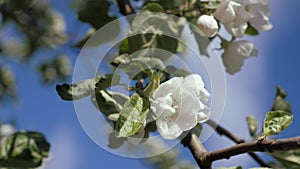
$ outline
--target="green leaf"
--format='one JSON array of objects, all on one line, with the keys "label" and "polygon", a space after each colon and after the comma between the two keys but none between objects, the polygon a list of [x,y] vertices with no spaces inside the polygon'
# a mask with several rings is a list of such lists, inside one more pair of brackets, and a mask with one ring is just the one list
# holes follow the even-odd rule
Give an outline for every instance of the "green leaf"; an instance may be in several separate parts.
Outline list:
[{"label": "green leaf", "polygon": [[116,19],[115,17],[112,17],[108,15],[110,4],[107,0],[86,0],[81,2],[81,7],[78,12],[78,19],[82,21],[82,22],[86,22],[93,26],[96,30],[97,30],[106,24]]},{"label": "green leaf", "polygon": [[289,102],[285,101],[285,99],[287,95],[286,93],[281,87],[277,86],[276,89],[277,87],[277,93],[275,97],[273,105],[271,109],[271,111],[277,111],[279,110],[291,113],[291,106]]},{"label": "green leaf", "polygon": [[241,166],[238,166],[234,167],[219,167],[216,169],[242,169],[242,167]]},{"label": "green leaf", "polygon": [[120,93],[103,90],[96,90],[95,95],[94,93],[91,97],[92,102],[96,108],[97,108],[106,116],[113,115],[111,114],[116,114],[120,113],[121,110],[123,105],[125,104],[125,102],[129,100],[129,97],[125,95]]},{"label": "green leaf", "polygon": [[166,10],[173,10],[178,7],[181,6],[183,6],[185,4],[185,0],[171,0],[173,1],[167,0],[158,0],[157,2]]},{"label": "green leaf", "polygon": [[95,88],[97,85],[98,90],[102,90],[114,85],[118,84],[120,80],[120,76],[115,74],[108,74],[106,75],[101,75],[94,78],[82,81],[77,84],[73,84],[69,85],[69,84],[58,85],[56,86],[56,90],[61,98],[64,100],[69,100],[67,101],[73,100],[77,100],[88,96],[94,93],[95,92]]},{"label": "green leaf", "polygon": [[131,136],[137,133],[141,128],[145,124],[147,115],[149,108],[150,107],[145,107],[145,100],[138,95],[139,94],[135,94],[130,97],[130,99],[124,105],[122,109],[118,120],[115,125],[116,137],[126,137]]},{"label": "green leaf", "polygon": [[253,36],[259,35],[259,32],[249,23],[248,22],[248,26],[245,32],[245,34]]},{"label": "green leaf", "polygon": [[272,112],[268,112],[264,121],[263,131],[265,136],[274,135],[274,134],[276,135],[278,134],[285,129],[292,123],[293,117],[290,113],[282,111],[270,111]]},{"label": "green leaf", "polygon": [[[162,60],[165,60],[171,56],[171,54],[176,52],[178,46],[178,42],[177,38],[179,38],[182,30],[185,23],[185,19],[177,19],[168,15],[161,13],[153,13],[146,11],[141,13],[134,18],[130,32],[128,38],[124,40],[121,44],[119,53],[121,54],[126,53],[131,54],[138,51],[141,51],[139,54],[148,57],[157,53],[157,49],[162,49],[171,53],[165,53],[164,55],[156,56]],[[148,49],[143,51],[140,49]]]},{"label": "green leaf", "polygon": [[254,137],[256,133],[257,129],[258,123],[256,118],[252,116],[247,116],[246,120],[247,120],[248,127],[250,134],[251,137]]},{"label": "green leaf", "polygon": [[[279,152],[267,153],[270,155],[274,158],[279,161],[283,169],[284,168],[295,169],[299,169],[300,167],[300,149],[294,149],[296,150],[284,151]],[[274,164],[272,167],[276,168],[280,166]]]},{"label": "green leaf", "polygon": [[198,48],[201,55],[209,57],[209,55],[207,51],[209,44],[210,46],[210,41],[207,37],[201,36],[199,30],[195,28],[197,27],[193,26],[190,25],[190,28],[193,34],[198,45]]},{"label": "green leaf", "polygon": [[164,12],[164,9],[163,8],[160,4],[152,2],[151,3],[147,3],[144,7],[143,5],[142,11],[144,12],[146,11],[155,12]]},{"label": "green leaf", "polygon": [[114,59],[114,60],[111,64],[116,67],[122,70],[128,74],[129,76],[129,77],[133,78],[137,73],[142,72],[147,73],[147,70],[152,69],[165,70],[165,68],[166,68],[164,64],[160,59],[152,57],[142,57],[132,58],[132,56],[131,55],[123,54]]},{"label": "green leaf", "polygon": [[166,67],[166,72],[173,77],[180,77],[184,76],[183,77],[187,76],[191,74],[189,71],[183,69],[177,68],[174,66],[170,65]]},{"label": "green leaf", "polygon": [[147,86],[143,91],[143,93],[142,93],[144,97],[149,98],[153,92],[157,89],[160,84],[161,72],[156,72],[156,71],[152,73],[151,77],[150,81],[151,80],[149,84]]},{"label": "green leaf", "polygon": [[251,169],[271,169],[273,168],[263,167],[256,167],[252,168],[248,168]]},{"label": "green leaf", "polygon": [[41,134],[36,132],[26,131],[21,131],[9,136],[2,144],[1,142],[0,151],[0,161],[1,167],[18,168],[35,168],[40,166],[41,165],[44,158],[48,157],[49,149],[50,149],[50,145],[47,141],[44,135]]},{"label": "green leaf", "polygon": [[117,138],[114,133],[110,133],[109,138],[108,136],[109,142],[108,147],[114,149],[116,149],[122,146],[124,142],[124,138]]}]

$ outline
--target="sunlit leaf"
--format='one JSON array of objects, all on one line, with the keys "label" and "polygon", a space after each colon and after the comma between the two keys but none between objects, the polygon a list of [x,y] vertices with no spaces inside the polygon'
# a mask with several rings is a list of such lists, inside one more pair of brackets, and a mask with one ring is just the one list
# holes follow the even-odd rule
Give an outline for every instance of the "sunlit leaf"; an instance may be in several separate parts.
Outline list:
[{"label": "sunlit leaf", "polygon": [[268,112],[264,121],[263,131],[265,136],[273,135],[277,135],[278,134],[285,129],[291,124],[294,116],[289,113],[282,111],[270,111],[272,112]]},{"label": "sunlit leaf", "polygon": [[34,168],[39,167],[42,163],[43,159],[47,157],[49,152],[50,146],[45,137],[45,136],[39,133],[28,131],[22,131],[14,134],[10,136],[2,143],[1,142],[0,151],[0,161],[1,167],[20,168]]},{"label": "sunlit leaf", "polygon": [[254,137],[257,130],[258,123],[256,118],[252,116],[247,116],[246,120],[247,120],[248,127],[250,134],[251,137]]},{"label": "sunlit leaf", "polygon": [[119,137],[126,137],[131,136],[138,132],[141,128],[145,124],[147,115],[149,108],[150,107],[144,107],[144,99],[139,96],[138,94],[133,94],[130,98],[124,105],[121,111],[120,116],[115,126],[116,136]]}]

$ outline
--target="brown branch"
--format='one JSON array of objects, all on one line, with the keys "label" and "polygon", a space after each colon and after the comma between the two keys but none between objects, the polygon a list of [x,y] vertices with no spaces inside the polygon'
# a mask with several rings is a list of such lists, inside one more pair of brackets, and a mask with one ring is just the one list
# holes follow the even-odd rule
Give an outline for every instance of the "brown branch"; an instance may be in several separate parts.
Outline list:
[{"label": "brown branch", "polygon": [[[211,120],[208,120],[206,123],[210,126],[216,130],[219,135],[224,135],[233,141],[238,144],[242,143],[246,143],[244,142],[246,141],[241,138],[235,135],[229,131],[227,130],[223,127],[219,125],[215,122]],[[271,167],[266,163],[258,156],[254,153],[252,152],[248,152],[248,153],[260,166],[265,167]]]},{"label": "brown branch", "polygon": [[212,164],[211,162],[205,163],[204,164],[200,158],[207,152],[207,151],[203,145],[200,141],[197,135],[191,131],[182,139],[182,144],[186,147],[188,147],[194,158],[198,165],[201,169],[212,169]]},{"label": "brown branch", "polygon": [[246,153],[253,152],[269,152],[271,153],[277,151],[286,151],[294,149],[300,148],[300,136],[286,139],[272,140],[265,138],[260,139],[256,141],[250,142],[242,143],[223,149],[210,152],[207,152],[203,145],[200,142],[197,136],[191,131],[186,136],[182,141],[182,144],[187,147],[188,147],[192,154],[198,165],[202,169],[212,169],[212,162],[223,159],[230,159],[230,157]]},{"label": "brown branch", "polygon": [[211,163],[214,161],[222,159],[229,159],[230,157],[249,152],[256,152],[254,151],[263,152],[269,152],[271,153],[277,151],[286,151],[294,149],[300,148],[300,136],[296,137],[294,137],[286,139],[272,140],[266,139],[264,138],[256,141],[243,143],[230,147],[221,150],[217,150],[212,152],[201,153],[203,154],[201,156],[197,156],[196,158],[201,160],[202,163]]},{"label": "brown branch", "polygon": [[117,1],[119,8],[120,13],[124,15],[125,16],[133,14],[135,14],[135,11],[129,1],[130,0],[117,0]]}]

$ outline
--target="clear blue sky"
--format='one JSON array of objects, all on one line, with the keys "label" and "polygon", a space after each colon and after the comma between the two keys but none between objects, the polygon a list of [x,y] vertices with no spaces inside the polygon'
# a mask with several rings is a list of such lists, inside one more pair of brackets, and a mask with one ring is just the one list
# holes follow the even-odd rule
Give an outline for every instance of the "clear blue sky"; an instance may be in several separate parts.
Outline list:
[{"label": "clear blue sky", "polygon": [[[246,37],[256,44],[260,51],[260,53],[257,58],[252,58],[246,61],[241,73],[234,76],[227,76],[228,85],[228,100],[227,104],[232,103],[228,107],[236,106],[234,100],[240,99],[247,103],[247,99],[251,97],[250,108],[245,112],[251,112],[252,107],[259,106],[261,121],[265,113],[271,105],[275,92],[275,86],[278,85],[282,86],[288,94],[287,100],[292,104],[293,112],[295,116],[294,122],[288,130],[282,133],[279,137],[288,137],[300,134],[298,121],[300,120],[299,114],[300,110],[300,81],[298,73],[300,70],[300,59],[299,55],[300,45],[299,41],[300,37],[299,31],[300,21],[299,15],[300,1],[296,0],[288,0],[284,1],[271,1],[271,21],[274,25],[273,31],[267,32],[262,32],[259,37]],[[5,113],[14,113],[17,118],[18,129],[24,129],[35,130],[45,133],[52,145],[52,150],[47,169],[79,169],[86,168],[90,169],[103,168],[125,168],[129,167],[133,169],[145,168],[145,166],[139,159],[129,159],[116,156],[111,154],[100,148],[89,139],[82,129],[77,119],[72,103],[61,101],[55,91],[55,86],[47,86],[41,85],[40,80],[33,68],[18,65],[13,68],[16,70],[21,104],[17,107],[11,108],[7,107],[0,109]],[[58,0],[49,1],[59,10],[63,10],[67,14],[68,32],[74,32],[80,30],[74,20],[75,15],[67,7],[67,1],[63,2]],[[227,119],[233,118],[233,114],[227,111],[232,109],[227,107],[223,115],[224,117],[223,124],[228,127],[234,132],[242,125],[245,130],[247,128],[243,121],[234,123]],[[237,93],[234,87],[237,87],[242,91],[247,91],[248,95]],[[184,152],[183,156],[192,159],[187,150],[183,150]],[[76,58],[76,54],[70,53],[74,59]],[[212,147],[212,143],[207,143],[208,147]],[[255,166],[255,163],[247,165],[248,166]],[[242,158],[248,158],[246,155]]]}]

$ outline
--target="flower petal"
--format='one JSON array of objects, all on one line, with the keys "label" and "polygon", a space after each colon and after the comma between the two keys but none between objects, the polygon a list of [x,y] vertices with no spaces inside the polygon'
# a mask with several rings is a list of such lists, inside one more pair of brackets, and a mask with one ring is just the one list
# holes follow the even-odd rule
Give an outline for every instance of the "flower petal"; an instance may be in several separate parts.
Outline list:
[{"label": "flower petal", "polygon": [[183,131],[179,128],[177,124],[175,123],[170,124],[168,123],[162,119],[157,119],[156,124],[158,131],[163,138],[166,139],[175,139],[180,136]]}]

